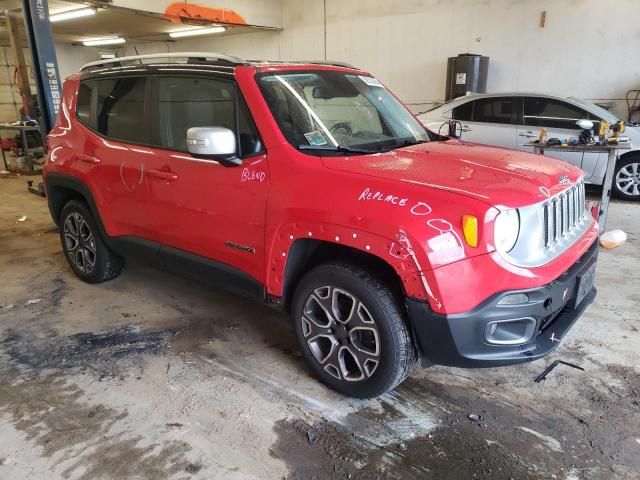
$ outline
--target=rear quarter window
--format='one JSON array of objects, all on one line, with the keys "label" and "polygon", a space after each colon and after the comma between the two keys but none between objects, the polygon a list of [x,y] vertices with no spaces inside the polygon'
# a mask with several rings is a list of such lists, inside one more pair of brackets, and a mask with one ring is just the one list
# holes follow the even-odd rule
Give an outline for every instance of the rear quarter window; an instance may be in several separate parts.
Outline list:
[{"label": "rear quarter window", "polygon": [[524,102],[524,124],[530,126],[578,130],[581,130],[576,124],[577,121],[582,119],[593,120],[598,120],[598,118],[575,106],[559,100],[541,97],[525,97]]},{"label": "rear quarter window", "polygon": [[78,94],[77,102],[76,113],[78,120],[84,124],[89,126],[93,128],[93,125],[91,125],[91,108],[92,86],[87,83],[81,83],[79,87]]},{"label": "rear quarter window", "polygon": [[456,107],[452,111],[453,119],[461,121],[471,121],[472,117],[473,109],[473,102],[470,101]]}]

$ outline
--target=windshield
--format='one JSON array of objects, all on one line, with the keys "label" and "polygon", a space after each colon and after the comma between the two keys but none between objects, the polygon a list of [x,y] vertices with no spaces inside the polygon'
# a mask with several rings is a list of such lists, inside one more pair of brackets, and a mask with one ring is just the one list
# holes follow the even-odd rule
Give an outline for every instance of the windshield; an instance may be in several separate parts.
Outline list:
[{"label": "windshield", "polygon": [[620,120],[613,114],[607,110],[589,101],[576,97],[567,97],[571,100],[579,104],[602,119],[610,123],[615,123]]},{"label": "windshield", "polygon": [[417,120],[382,84],[372,77],[332,71],[314,71],[312,72],[271,74],[260,77],[259,83],[261,90],[282,133],[292,145],[303,150],[319,154],[323,152],[358,153],[372,153],[429,141],[429,134]]}]

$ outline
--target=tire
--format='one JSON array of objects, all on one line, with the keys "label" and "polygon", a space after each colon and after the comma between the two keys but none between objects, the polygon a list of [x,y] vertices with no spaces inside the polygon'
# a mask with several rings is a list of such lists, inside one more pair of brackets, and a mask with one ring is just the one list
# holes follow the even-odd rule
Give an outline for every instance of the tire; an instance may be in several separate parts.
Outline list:
[{"label": "tire", "polygon": [[305,275],[297,287],[292,304],[292,313],[294,328],[302,354],[320,380],[331,388],[350,397],[371,398],[382,394],[396,387],[412,372],[417,360],[417,354],[407,322],[405,309],[393,291],[378,278],[366,270],[350,264],[337,262],[320,265]]},{"label": "tire", "polygon": [[616,164],[612,185],[612,195],[619,199],[626,200],[640,201],[640,155],[627,156],[622,159]]},{"label": "tire", "polygon": [[65,204],[62,210],[59,223],[60,237],[64,254],[71,268],[80,279],[88,283],[100,283],[117,277],[121,272],[124,260],[109,249],[103,240],[95,220],[86,205],[80,201],[72,200]]}]

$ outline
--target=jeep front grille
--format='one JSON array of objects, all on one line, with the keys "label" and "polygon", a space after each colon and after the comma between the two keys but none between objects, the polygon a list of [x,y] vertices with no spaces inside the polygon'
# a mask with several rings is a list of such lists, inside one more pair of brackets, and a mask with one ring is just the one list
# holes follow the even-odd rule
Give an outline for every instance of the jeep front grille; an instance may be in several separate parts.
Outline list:
[{"label": "jeep front grille", "polygon": [[543,213],[545,237],[544,242],[546,248],[550,248],[572,232],[580,225],[586,212],[585,197],[585,189],[584,182],[580,182],[543,204]]},{"label": "jeep front grille", "polygon": [[585,203],[585,186],[581,179],[573,185],[567,186],[567,189],[538,203],[518,208],[520,223],[520,232],[515,245],[512,250],[502,255],[512,264],[523,267],[536,267],[546,264],[561,255],[583,236],[586,231],[593,225],[594,220],[588,213]]}]

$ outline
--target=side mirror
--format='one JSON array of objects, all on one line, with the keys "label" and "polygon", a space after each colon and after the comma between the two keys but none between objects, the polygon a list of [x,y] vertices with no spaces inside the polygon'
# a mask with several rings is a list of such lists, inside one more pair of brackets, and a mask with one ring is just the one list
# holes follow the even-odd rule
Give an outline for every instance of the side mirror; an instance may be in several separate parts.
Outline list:
[{"label": "side mirror", "polygon": [[593,129],[594,125],[592,121],[584,119],[583,119],[576,121],[576,125],[583,130],[589,130]]},{"label": "side mirror", "polygon": [[189,153],[196,157],[218,161],[223,164],[236,166],[242,164],[242,160],[236,156],[236,137],[233,131],[227,128],[221,127],[192,127],[187,130],[187,145]]}]

